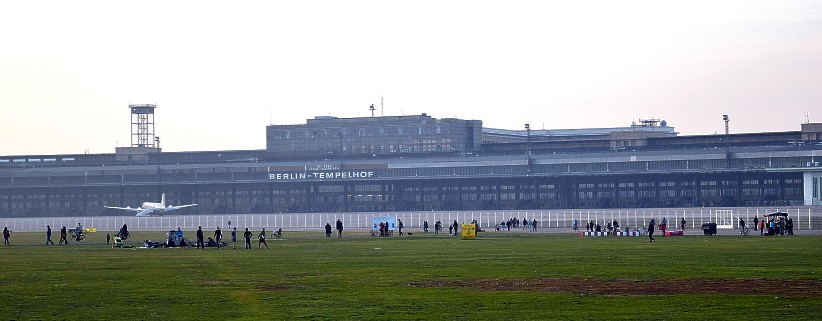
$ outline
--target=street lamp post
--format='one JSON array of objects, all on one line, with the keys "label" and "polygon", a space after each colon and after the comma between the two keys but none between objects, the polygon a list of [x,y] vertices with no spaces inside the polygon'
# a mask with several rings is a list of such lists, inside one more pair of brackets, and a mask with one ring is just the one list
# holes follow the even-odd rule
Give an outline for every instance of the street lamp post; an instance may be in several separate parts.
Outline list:
[{"label": "street lamp post", "polygon": [[730,119],[729,115],[726,114],[722,116],[725,123],[725,145],[727,164],[729,168],[731,164],[731,162],[729,148],[730,141],[729,138],[729,123]]},{"label": "street lamp post", "polygon": [[531,129],[530,124],[526,123],[525,125],[526,133],[526,148],[527,164],[527,168],[529,175],[531,172],[531,160],[530,139],[530,133]]},{"label": "street lamp post", "polygon": [[526,151],[528,156],[530,156],[531,152],[530,151],[530,124],[526,123],[525,125],[526,133]]},{"label": "street lamp post", "polygon": [[337,135],[339,139],[339,153],[340,170],[342,170],[343,164],[343,135],[342,130],[339,130],[337,134]]}]

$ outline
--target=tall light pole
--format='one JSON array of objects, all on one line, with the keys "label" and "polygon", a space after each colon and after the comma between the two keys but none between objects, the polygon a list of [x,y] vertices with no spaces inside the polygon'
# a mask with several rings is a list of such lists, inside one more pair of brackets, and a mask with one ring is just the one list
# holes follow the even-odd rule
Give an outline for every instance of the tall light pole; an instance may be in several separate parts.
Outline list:
[{"label": "tall light pole", "polygon": [[730,117],[726,114],[722,116],[725,123],[725,142],[726,156],[727,162],[728,167],[730,167],[730,161],[731,163],[730,157],[729,146],[730,142],[729,137],[729,127]]},{"label": "tall light pole", "polygon": [[530,175],[531,172],[531,160],[530,139],[530,131],[531,129],[530,124],[526,123],[525,125],[526,133],[526,146],[527,166],[527,170]]},{"label": "tall light pole", "polygon": [[339,130],[337,134],[337,135],[339,138],[339,154],[340,170],[342,170],[343,164],[343,135],[342,130]]},{"label": "tall light pole", "polygon": [[525,125],[526,133],[526,148],[527,154],[529,157],[531,153],[530,152],[530,124],[526,123]]}]

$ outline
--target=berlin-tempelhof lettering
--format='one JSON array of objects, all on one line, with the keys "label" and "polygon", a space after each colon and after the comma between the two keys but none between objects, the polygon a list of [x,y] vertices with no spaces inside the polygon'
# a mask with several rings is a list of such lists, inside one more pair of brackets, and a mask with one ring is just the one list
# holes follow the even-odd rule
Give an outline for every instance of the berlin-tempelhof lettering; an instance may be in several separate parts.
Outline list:
[{"label": "berlin-tempelhof lettering", "polygon": [[375,176],[373,171],[351,171],[347,172],[314,172],[292,173],[269,173],[269,180],[296,180],[319,179],[352,179],[371,178]]}]

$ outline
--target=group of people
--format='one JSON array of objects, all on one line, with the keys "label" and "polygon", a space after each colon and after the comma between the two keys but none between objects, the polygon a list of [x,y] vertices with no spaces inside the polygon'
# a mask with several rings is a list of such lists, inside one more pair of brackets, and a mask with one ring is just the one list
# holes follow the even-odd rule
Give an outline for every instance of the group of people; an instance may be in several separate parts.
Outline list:
[{"label": "group of people", "polygon": [[[203,249],[207,247],[215,247],[219,249],[228,245],[226,242],[223,242],[223,233],[219,226],[217,226],[212,237],[208,237],[208,242],[205,242],[204,237],[204,233],[201,226],[198,226],[196,233],[196,249]],[[267,236],[266,229],[264,228],[257,234],[258,244],[258,248],[262,248],[264,246],[268,249],[269,247],[266,242]],[[254,234],[246,227],[242,236],[245,241],[245,249],[250,250],[252,249],[251,240]],[[231,228],[231,233],[230,233],[232,244],[232,249],[236,249],[237,237],[237,226]],[[277,231],[271,235],[273,236],[281,235],[281,228]],[[178,227],[178,234],[183,232]]]},{"label": "group of people", "polygon": [[[394,229],[389,222],[380,222],[377,226],[377,231],[372,230],[371,235],[373,237],[388,237],[393,236]],[[402,219],[398,219],[395,227],[399,235],[402,236],[409,233],[404,232],[405,225]],[[449,227],[449,235],[457,235],[460,229],[458,221],[454,219],[453,223]],[[443,223],[438,219],[434,224],[434,235],[439,235],[443,228]],[[429,223],[426,219],[423,223],[423,232],[429,232]],[[330,226],[326,225],[326,232],[328,236]]]},{"label": "group of people", "polygon": [[[586,232],[606,232],[609,234],[616,232],[620,232],[621,228],[617,220],[607,222],[605,230],[603,231],[602,227],[599,223],[592,220],[586,223]],[[573,224],[574,230],[578,230],[578,221],[574,220]],[[626,230],[628,229],[626,226]]]},{"label": "group of people", "polygon": [[509,231],[513,228],[516,229],[520,228],[531,231],[536,231],[537,223],[536,218],[532,221],[526,218],[521,220],[516,217],[512,217],[505,221],[503,221],[495,227],[495,231],[501,231],[503,228]]},{"label": "group of people", "polygon": [[[344,228],[343,223],[340,219],[337,219],[335,229],[336,227],[337,234],[337,238],[342,238],[342,233]],[[332,228],[329,222],[328,221],[325,227],[326,238],[330,238],[332,233]]]},{"label": "group of people", "polygon": [[[793,230],[793,222],[792,218],[786,216],[770,217],[767,216],[760,220],[756,215],[753,220],[754,226],[754,231],[759,230],[761,236],[771,236],[778,235],[782,236],[787,235],[794,235]],[[745,220],[740,219],[740,229],[743,225]]]},{"label": "group of people", "polygon": [[[371,236],[375,236],[379,235],[381,237],[386,237],[393,236],[393,230],[390,226],[389,222],[385,221],[387,222],[380,222],[378,225],[378,234],[375,233]],[[403,224],[400,219],[398,224],[403,226],[404,228],[404,224]],[[401,232],[401,227],[400,230]]]},{"label": "group of people", "polygon": [[[198,226],[196,233],[196,248],[201,249],[208,247],[215,247],[220,248],[228,245],[223,240],[223,233],[218,225],[212,237],[208,237],[208,242],[206,242],[202,226]],[[183,238],[183,231],[179,226],[176,231],[172,231],[167,235],[167,239],[164,246],[168,247],[183,246],[189,245],[187,239]],[[264,227],[257,236],[258,240],[258,248],[269,247],[266,242],[267,235]],[[60,231],[60,237],[59,244],[69,244],[67,227],[63,226]],[[251,249],[251,240],[253,233],[246,228],[243,234],[246,249]],[[51,239],[52,233],[52,229],[50,225],[46,226],[46,245],[55,245]],[[128,237],[129,233],[127,224],[125,222],[116,235],[119,237]],[[10,245],[9,239],[12,232],[6,226],[3,231],[4,239],[4,244]],[[236,249],[237,235],[237,227],[233,227],[230,234],[234,249]],[[338,235],[342,238],[342,222],[338,221]],[[282,235],[282,228],[271,235],[280,238]],[[111,235],[106,233],[106,244],[111,243]],[[82,231],[82,225],[78,224],[78,231]],[[152,243],[149,239],[143,243]]]},{"label": "group of people", "polygon": [[495,227],[495,231],[500,231],[505,228],[508,232],[512,228],[516,229],[521,228],[525,230],[536,232],[538,223],[536,219],[530,220],[526,218],[521,220],[515,217],[507,219],[507,221],[503,221]]}]

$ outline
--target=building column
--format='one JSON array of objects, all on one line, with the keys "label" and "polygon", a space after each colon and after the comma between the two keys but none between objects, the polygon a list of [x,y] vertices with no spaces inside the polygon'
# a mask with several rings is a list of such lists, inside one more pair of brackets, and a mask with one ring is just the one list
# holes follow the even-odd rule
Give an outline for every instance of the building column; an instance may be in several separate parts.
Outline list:
[{"label": "building column", "polygon": [[803,189],[804,205],[808,206],[821,204],[820,203],[822,200],[822,173],[818,172],[811,172],[807,171],[803,173]]}]

